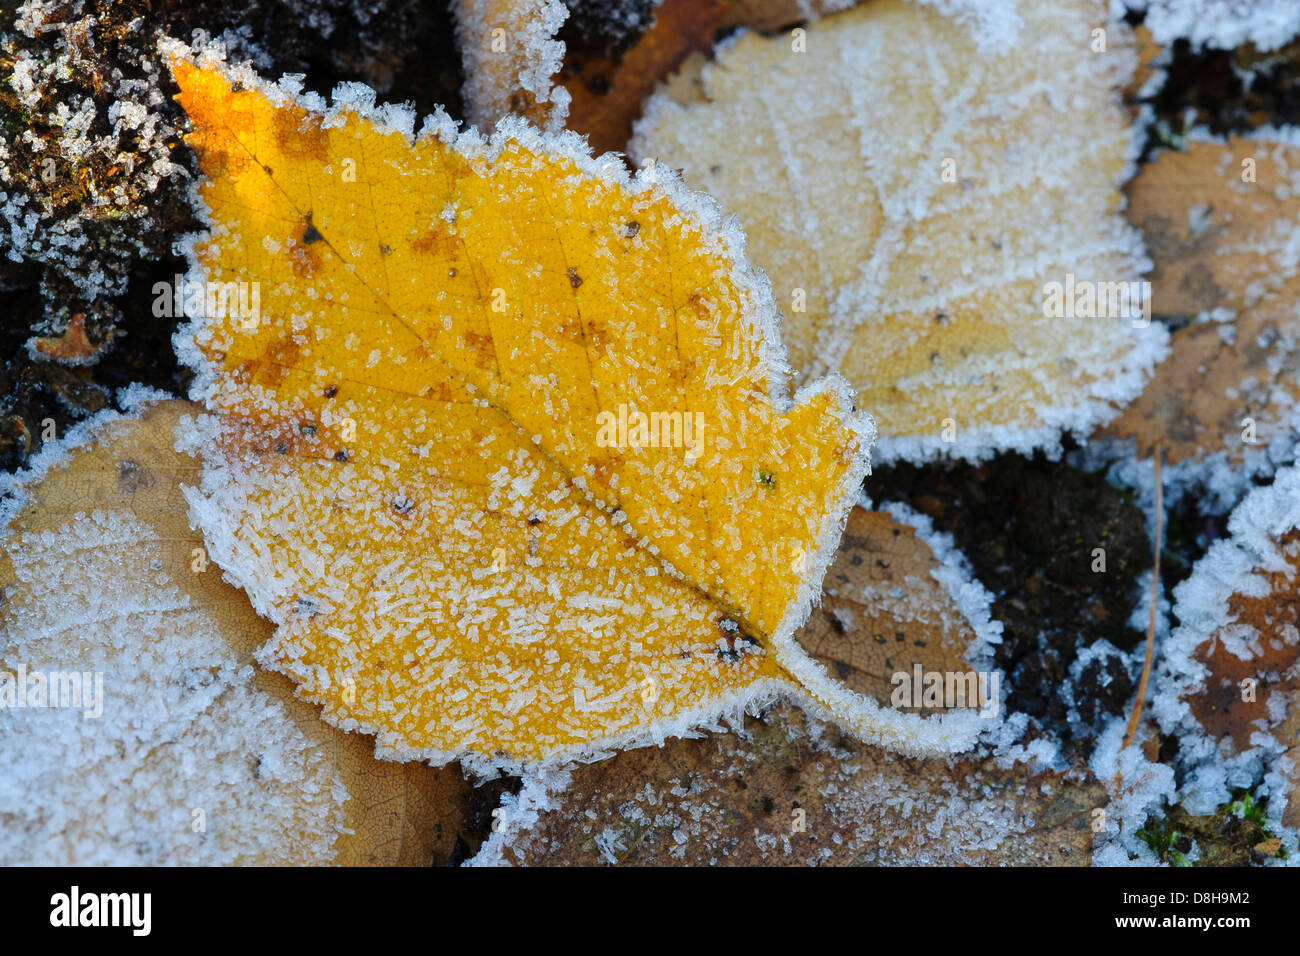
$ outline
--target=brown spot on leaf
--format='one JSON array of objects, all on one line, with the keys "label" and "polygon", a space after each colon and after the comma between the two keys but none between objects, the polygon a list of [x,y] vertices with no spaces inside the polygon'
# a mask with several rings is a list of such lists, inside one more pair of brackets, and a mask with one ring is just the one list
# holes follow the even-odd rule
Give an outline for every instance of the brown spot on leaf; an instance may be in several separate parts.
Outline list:
[{"label": "brown spot on leaf", "polygon": [[124,494],[132,495],[141,489],[148,488],[154,484],[154,478],[150,471],[134,459],[124,459],[119,463],[118,470],[117,484],[118,490]]}]

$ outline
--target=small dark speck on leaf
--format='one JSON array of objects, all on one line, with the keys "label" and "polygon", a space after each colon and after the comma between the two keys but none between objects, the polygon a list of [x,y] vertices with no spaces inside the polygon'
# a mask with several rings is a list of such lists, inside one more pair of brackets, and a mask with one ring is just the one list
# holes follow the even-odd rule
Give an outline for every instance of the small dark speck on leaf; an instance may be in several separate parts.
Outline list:
[{"label": "small dark speck on leaf", "polygon": [[309,219],[303,233],[302,240],[305,244],[311,244],[318,241],[322,241],[323,237]]},{"label": "small dark speck on leaf", "polygon": [[583,280],[574,269],[570,267],[567,270],[567,274],[569,282],[572,288],[577,289],[582,284]]},{"label": "small dark speck on leaf", "polygon": [[640,223],[636,221],[629,221],[624,224],[623,234],[625,238],[633,238],[639,233]]},{"label": "small dark speck on leaf", "polygon": [[138,489],[151,487],[153,483],[152,475],[135,461],[129,459],[119,463],[118,486],[121,492],[133,495]]},{"label": "small dark speck on leaf", "polygon": [[324,388],[324,396],[327,398],[332,398],[336,396],[338,391],[337,386],[331,385]]},{"label": "small dark speck on leaf", "polygon": [[314,436],[318,430],[314,423],[304,422],[299,424],[299,432],[303,435],[309,437]]},{"label": "small dark speck on leaf", "polygon": [[350,458],[346,449],[339,449],[334,456],[334,460],[341,462],[345,462]]}]

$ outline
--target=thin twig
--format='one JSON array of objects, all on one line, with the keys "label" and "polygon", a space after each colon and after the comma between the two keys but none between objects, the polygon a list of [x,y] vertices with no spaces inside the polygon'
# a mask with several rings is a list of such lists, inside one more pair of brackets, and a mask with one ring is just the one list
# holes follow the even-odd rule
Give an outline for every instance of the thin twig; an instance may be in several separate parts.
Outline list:
[{"label": "thin twig", "polygon": [[1150,609],[1146,641],[1145,660],[1137,693],[1122,746],[1126,748],[1133,744],[1143,707],[1154,655],[1156,613],[1159,601],[1160,587],[1160,558],[1162,547],[1163,519],[1162,486],[1162,448],[1158,439],[1154,451],[1155,517],[1154,554]]}]

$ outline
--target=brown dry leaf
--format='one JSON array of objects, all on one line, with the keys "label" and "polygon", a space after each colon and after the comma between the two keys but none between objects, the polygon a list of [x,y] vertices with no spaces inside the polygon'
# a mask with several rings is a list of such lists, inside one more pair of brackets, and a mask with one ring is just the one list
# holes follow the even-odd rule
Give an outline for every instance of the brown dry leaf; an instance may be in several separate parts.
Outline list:
[{"label": "brown dry leaf", "polygon": [[1289,826],[1300,824],[1300,640],[1300,467],[1280,470],[1272,485],[1251,491],[1229,518],[1230,537],[1216,541],[1175,592],[1174,616],[1179,622],[1163,653],[1157,697],[1162,731],[1181,736],[1180,752],[1192,754],[1190,771],[1233,759],[1255,748],[1264,766],[1292,781],[1283,821]]},{"label": "brown dry leaf", "polygon": [[663,0],[654,10],[652,23],[625,52],[611,57],[600,51],[591,55],[569,47],[558,79],[572,97],[565,126],[586,136],[595,153],[625,150],[645,97],[661,82],[665,81],[693,54],[711,53],[715,36],[727,28],[746,27],[768,33],[851,5],[843,0]]},{"label": "brown dry leaf", "polygon": [[[1241,646],[1224,640],[1222,630],[1213,633],[1197,647],[1194,659],[1208,670],[1203,688],[1185,697],[1192,713],[1207,735],[1233,753],[1240,753],[1253,747],[1252,735],[1267,728],[1287,749],[1281,756],[1300,769],[1300,600],[1296,574],[1300,567],[1300,531],[1293,530],[1277,539],[1277,545],[1289,565],[1285,570],[1259,572],[1265,591],[1263,596],[1249,596],[1236,591],[1228,600],[1229,627],[1239,639],[1243,630],[1252,640],[1252,653],[1240,658],[1233,651]],[[1290,827],[1300,824],[1300,777],[1295,777],[1283,822]],[[1253,693],[1245,692],[1253,681]],[[1279,723],[1277,714],[1285,715]]]},{"label": "brown dry leaf", "polygon": [[[1055,446],[1062,431],[1085,435],[1138,392],[1165,346],[1164,330],[1146,322],[1134,297],[1128,310],[1083,305],[1054,314],[1049,289],[1137,281],[1143,253],[1138,235],[1119,215],[1122,184],[1136,143],[1120,94],[1139,61],[1127,26],[1108,22],[1104,2],[997,5],[1024,21],[1014,44],[916,3],[880,0],[819,20],[799,36],[743,33],[703,69],[699,84],[679,79],[651,97],[628,149],[634,160],[680,168],[686,182],[715,196],[741,220],[754,260],[767,271],[786,314],[783,329],[793,365],[807,375],[839,370],[880,423],[877,459],[986,458],[999,451]],[[1106,53],[1091,52],[1089,30],[1103,23],[1109,32]]]},{"label": "brown dry leaf", "polygon": [[653,23],[630,48],[614,59],[598,55],[586,57],[571,49],[567,51],[559,79],[572,97],[566,127],[586,136],[596,153],[625,149],[643,100],[657,83],[669,76],[691,53],[711,50],[715,34],[734,5],[730,0],[664,0],[655,10]]},{"label": "brown dry leaf", "polygon": [[1105,789],[1089,776],[1031,772],[1022,765],[1002,770],[988,760],[901,757],[861,745],[804,717],[797,709],[784,705],[745,723],[745,739],[733,732],[700,740],[671,740],[662,749],[629,751],[601,763],[577,768],[566,792],[556,795],[531,824],[504,828],[497,841],[501,862],[527,865],[962,865],[1085,865],[1091,860],[1093,811],[1106,807]]},{"label": "brown dry leaf", "polygon": [[[1300,395],[1300,328],[1298,254],[1293,238],[1300,212],[1300,147],[1261,138],[1234,137],[1225,142],[1191,140],[1185,152],[1164,152],[1145,166],[1129,188],[1128,219],[1143,230],[1155,267],[1152,275],[1154,309],[1159,314],[1193,319],[1221,309],[1215,320],[1194,322],[1172,335],[1172,350],[1140,397],[1100,434],[1135,439],[1139,456],[1147,458],[1158,440],[1171,464],[1223,455],[1229,468],[1241,466],[1252,446],[1242,438],[1246,419],[1253,420],[1255,443],[1263,448],[1291,425],[1296,397]],[[1250,173],[1256,181],[1242,181]]]},{"label": "brown dry leaf", "polygon": [[[930,546],[916,535],[916,529],[884,513],[858,508],[850,516],[839,552],[825,579],[822,602],[796,636],[799,643],[845,685],[890,707],[896,685],[891,679],[897,674],[912,675],[916,665],[924,672],[971,673],[974,662],[984,664],[987,630],[982,636],[935,575],[943,565]],[[967,706],[984,707],[988,702],[987,686],[980,684]],[[919,700],[904,709],[920,712]]]},{"label": "brown dry leaf", "polygon": [[[1277,727],[1274,732],[1278,739],[1288,742],[1288,747],[1283,756],[1294,767],[1300,767],[1300,684],[1293,679],[1285,719]],[[1300,828],[1300,779],[1294,776],[1287,797],[1287,805],[1281,817],[1282,824],[1294,830]]]},{"label": "brown dry leaf", "polygon": [[[20,813],[0,802],[0,829],[28,844],[27,856],[14,858],[0,839],[3,862],[104,862],[80,856],[90,845],[118,855],[106,862],[387,865],[442,866],[449,857],[465,813],[468,789],[456,769],[376,761],[371,739],[333,729],[319,719],[319,708],[295,697],[291,680],[252,667],[252,654],[274,631],[206,558],[201,536],[189,528],[180,485],[198,482],[198,462],[172,449],[173,432],[181,417],[201,410],[188,402],[166,401],[149,406],[138,420],[120,417],[95,429],[93,443],[80,445],[29,489],[0,554],[0,623],[9,640],[2,664],[12,674],[20,663],[32,670],[92,670],[122,654],[105,676],[105,715],[71,730],[94,730],[132,755],[124,762],[101,756],[96,766],[68,766],[58,788],[42,788]],[[179,728],[150,737],[140,726],[159,716],[114,709],[114,697],[140,685],[131,671],[152,665],[176,668],[158,679],[168,702],[161,726],[180,720]],[[152,647],[192,628],[202,632],[193,647],[210,651],[209,659],[154,660]],[[44,829],[66,803],[85,810],[58,838],[59,851],[44,843]],[[246,753],[230,752],[232,731],[255,714],[263,715],[249,729]],[[41,722],[51,711],[35,712],[30,731],[68,732],[68,727]],[[206,811],[203,831],[191,827],[194,805]],[[195,802],[170,802],[178,788]],[[196,700],[210,687],[220,690],[208,700]],[[124,802],[132,807],[127,819],[117,816]],[[136,832],[153,831],[147,841],[131,837]]]},{"label": "brown dry leaf", "polygon": [[72,316],[64,332],[57,336],[33,337],[28,344],[33,354],[69,365],[86,365],[95,363],[111,342],[114,336],[112,331],[100,343],[92,344],[86,334],[84,313],[77,313]]}]

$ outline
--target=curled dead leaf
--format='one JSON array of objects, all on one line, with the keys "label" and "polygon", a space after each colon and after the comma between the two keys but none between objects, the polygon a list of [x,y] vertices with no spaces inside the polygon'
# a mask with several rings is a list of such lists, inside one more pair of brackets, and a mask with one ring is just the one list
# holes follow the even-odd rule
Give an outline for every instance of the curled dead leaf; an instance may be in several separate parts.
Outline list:
[{"label": "curled dead leaf", "polygon": [[35,337],[29,341],[32,352],[42,357],[68,365],[81,365],[94,364],[115,337],[111,331],[100,343],[92,344],[87,336],[85,328],[85,317],[83,313],[76,313],[71,318],[64,332],[57,336]]},{"label": "curled dead leaf", "polygon": [[557,128],[563,125],[570,95],[563,87],[554,85],[552,78],[562,63],[564,47],[555,37],[569,13],[562,0],[455,0],[453,7],[466,80],[462,92],[469,121],[485,131],[509,114],[526,118],[541,128]]}]

